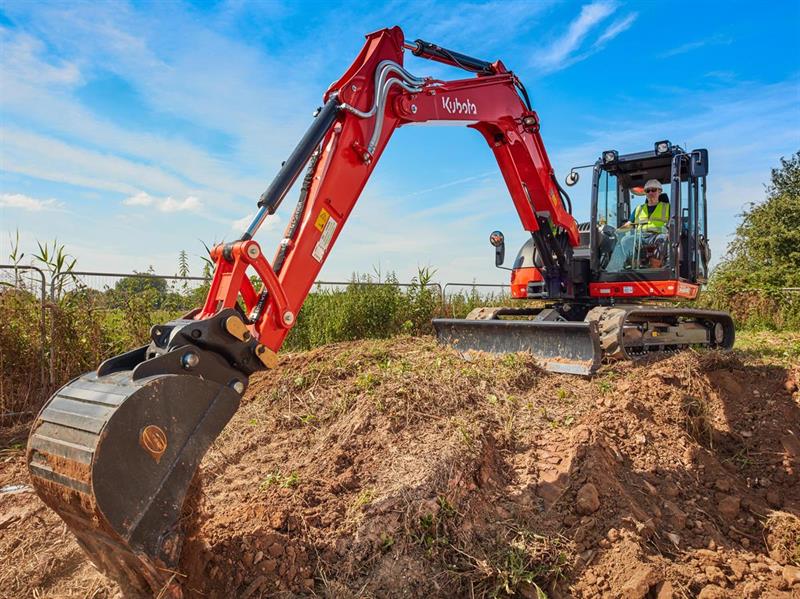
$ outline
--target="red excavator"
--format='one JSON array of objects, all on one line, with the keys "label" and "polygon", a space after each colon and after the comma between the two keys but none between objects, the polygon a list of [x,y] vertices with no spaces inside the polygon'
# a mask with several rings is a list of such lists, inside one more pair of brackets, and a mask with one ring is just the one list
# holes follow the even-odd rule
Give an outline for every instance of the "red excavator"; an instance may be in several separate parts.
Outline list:
[{"label": "red excavator", "polygon": [[[436,320],[439,337],[462,350],[531,351],[549,369],[590,374],[604,355],[627,357],[692,345],[731,347],[734,333],[730,317],[724,313],[636,304],[634,299],[694,297],[707,269],[705,202],[706,151],[686,152],[663,141],[650,152],[620,156],[616,151],[604,152],[595,166],[591,223],[579,225],[571,214],[571,201],[556,180],[539,131],[539,119],[520,80],[499,61],[489,63],[421,40],[407,42],[398,27],[369,34],[365,46],[346,73],[329,88],[311,126],[259,200],[259,212],[241,239],[212,248],[215,272],[204,306],[182,318],[151,329],[151,343],[108,360],[55,392],[38,415],[29,438],[27,460],[37,494],[65,521],[94,563],[127,591],[162,596],[181,596],[180,577],[175,575],[183,540],[180,520],[189,485],[205,452],[234,414],[254,372],[276,367],[279,349],[392,133],[400,126],[426,122],[457,122],[479,131],[493,151],[524,229],[532,235],[514,263],[511,286],[515,297],[543,300],[542,308],[485,309],[468,320]],[[656,242],[624,224],[646,179],[664,182],[671,216]],[[266,216],[275,212],[307,165],[299,200],[271,264],[253,238]],[[472,77],[451,81],[414,77],[402,66],[404,51],[473,73]],[[503,235],[493,234],[497,265],[503,264]],[[262,280],[257,289],[250,281],[251,270]]]}]

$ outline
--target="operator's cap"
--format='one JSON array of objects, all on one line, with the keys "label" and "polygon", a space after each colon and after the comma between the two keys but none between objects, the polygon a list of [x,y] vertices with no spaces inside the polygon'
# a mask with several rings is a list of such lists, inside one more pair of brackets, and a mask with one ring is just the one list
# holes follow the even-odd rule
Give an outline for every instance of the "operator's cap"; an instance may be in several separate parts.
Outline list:
[{"label": "operator's cap", "polygon": [[663,189],[662,185],[658,180],[654,179],[650,179],[645,183],[644,188],[644,189],[653,188],[657,188],[661,191]]}]

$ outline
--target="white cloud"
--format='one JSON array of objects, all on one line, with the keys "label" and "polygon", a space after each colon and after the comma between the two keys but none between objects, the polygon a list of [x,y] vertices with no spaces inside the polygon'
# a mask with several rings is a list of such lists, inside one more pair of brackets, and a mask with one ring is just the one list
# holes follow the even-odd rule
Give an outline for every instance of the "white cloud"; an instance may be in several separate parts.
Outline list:
[{"label": "white cloud", "polygon": [[[233,230],[240,233],[245,232],[255,217],[256,213],[250,213],[243,217],[232,222],[231,227]],[[261,225],[259,231],[273,231],[281,222],[281,217],[277,214],[273,214],[267,216]]]},{"label": "white cloud", "polygon": [[50,210],[59,210],[63,205],[55,199],[48,199],[46,200],[34,198],[23,194],[6,194],[0,194],[0,207],[7,208],[15,208],[33,212],[38,212]]},{"label": "white cloud", "polygon": [[598,0],[582,7],[578,16],[572,21],[564,34],[534,56],[534,64],[546,71],[554,71],[565,67],[572,63],[573,53],[579,50],[584,40],[593,28],[613,13],[616,8],[615,3],[602,0]]},{"label": "white cloud", "polygon": [[202,203],[196,196],[188,196],[181,200],[178,200],[170,196],[160,198],[152,196],[144,192],[140,192],[123,200],[123,204],[129,206],[151,206],[162,212],[168,213],[179,212],[199,212],[203,207]]},{"label": "white cloud", "polygon": [[723,45],[730,44],[732,40],[726,36],[716,35],[709,38],[686,43],[659,54],[659,58],[666,58],[690,52],[699,48],[711,45]]},{"label": "white cloud", "polygon": [[637,18],[639,13],[632,13],[620,19],[615,20],[601,35],[594,44],[595,47],[603,46],[623,32],[630,28]]},{"label": "white cloud", "polygon": [[123,204],[131,206],[151,206],[154,202],[154,198],[148,194],[143,192],[139,192],[133,196],[127,198],[123,200]]},{"label": "white cloud", "polygon": [[61,86],[73,86],[81,81],[81,74],[77,64],[67,61],[61,61],[55,65],[41,57],[45,51],[45,45],[38,39],[22,33],[12,35],[9,29],[0,26],[0,44],[3,48],[2,56],[3,72],[3,77],[14,77],[40,84],[55,84]]}]

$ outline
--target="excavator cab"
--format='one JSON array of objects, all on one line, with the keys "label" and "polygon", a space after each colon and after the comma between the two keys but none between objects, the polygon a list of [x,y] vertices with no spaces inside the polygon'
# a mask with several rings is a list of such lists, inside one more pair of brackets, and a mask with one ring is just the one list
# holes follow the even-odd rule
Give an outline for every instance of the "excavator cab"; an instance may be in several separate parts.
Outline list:
[{"label": "excavator cab", "polygon": [[[591,270],[597,283],[622,283],[632,281],[676,281],[693,285],[706,282],[710,253],[707,238],[706,179],[708,172],[708,152],[704,148],[688,152],[665,141],[656,143],[652,151],[621,155],[614,151],[604,151],[593,170],[591,217],[590,254]],[[656,209],[665,216],[665,224],[659,228],[632,225],[636,209],[646,203],[644,184],[652,180],[658,180],[662,186]]]}]

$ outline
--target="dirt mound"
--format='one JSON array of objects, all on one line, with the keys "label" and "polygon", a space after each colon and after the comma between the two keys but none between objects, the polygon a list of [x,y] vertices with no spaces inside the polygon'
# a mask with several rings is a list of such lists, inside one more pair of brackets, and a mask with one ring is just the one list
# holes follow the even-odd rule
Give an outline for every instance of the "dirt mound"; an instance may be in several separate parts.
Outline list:
[{"label": "dirt mound", "polygon": [[[536,596],[540,590],[552,597],[790,597],[800,595],[800,396],[797,390],[800,371],[757,363],[735,354],[687,353],[656,362],[607,366],[593,380],[545,373],[522,355],[464,361],[426,337],[347,343],[283,357],[279,371],[254,377],[244,405],[205,458],[200,476],[202,492],[180,570],[189,595],[212,597],[313,596],[344,597],[401,597]],[[0,572],[0,597],[36,593],[40,596],[113,596],[115,589],[92,570],[58,520],[25,489],[0,494],[0,553],[12,567]],[[27,484],[22,451],[13,448],[3,453],[0,488]]]}]

